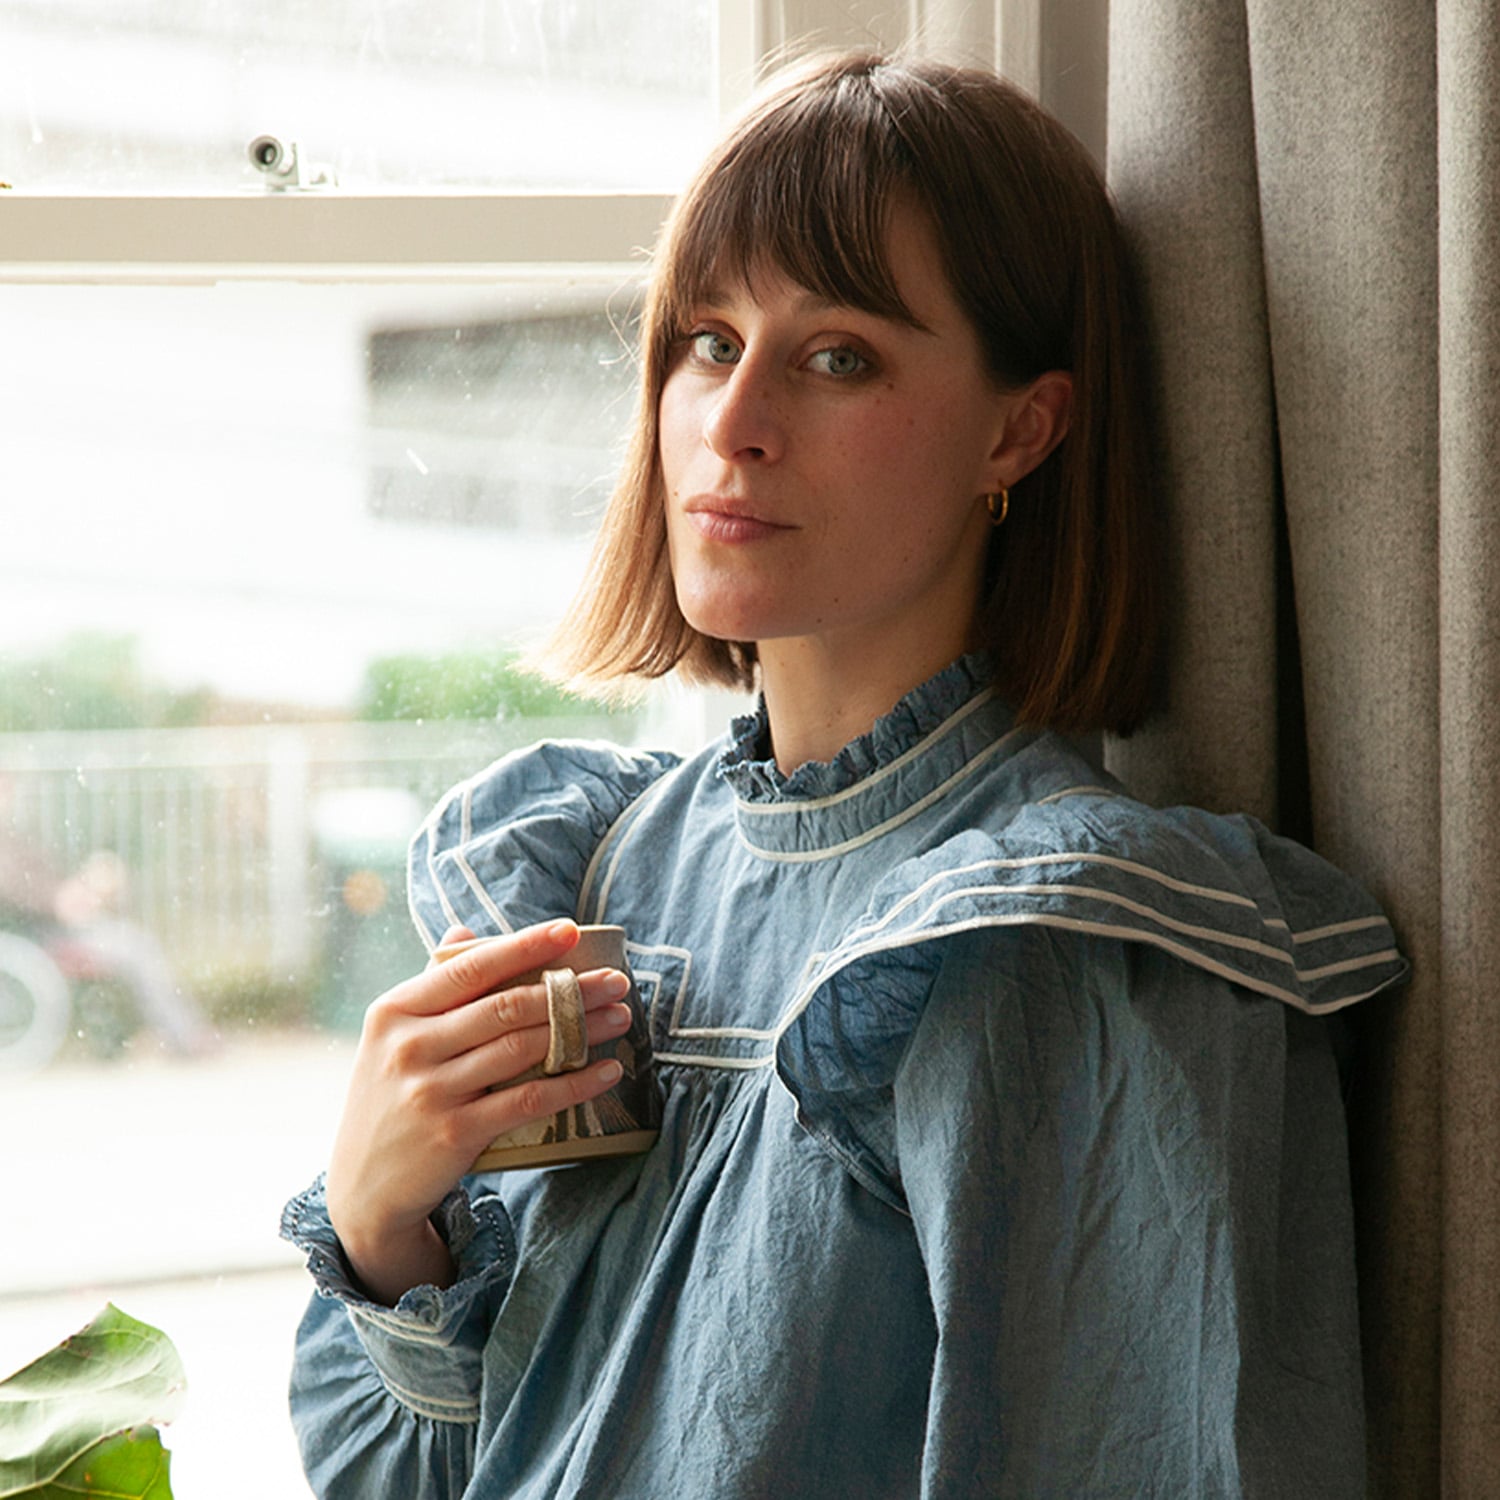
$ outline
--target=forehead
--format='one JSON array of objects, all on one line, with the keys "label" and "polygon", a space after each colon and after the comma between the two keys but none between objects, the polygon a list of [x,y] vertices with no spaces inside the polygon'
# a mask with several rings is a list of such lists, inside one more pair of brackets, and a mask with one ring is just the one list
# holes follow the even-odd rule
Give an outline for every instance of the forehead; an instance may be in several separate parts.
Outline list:
[{"label": "forehead", "polygon": [[[968,320],[956,300],[945,269],[940,243],[927,215],[909,203],[893,205],[882,239],[879,273],[887,287],[841,289],[834,277],[801,279],[795,270],[764,252],[746,263],[743,256],[726,256],[709,271],[704,282],[689,299],[692,307],[727,305],[741,300],[764,306],[774,303],[798,314],[852,308],[922,332],[937,333],[968,326]],[[860,295],[862,290],[884,294]]]},{"label": "forehead", "polygon": [[891,202],[875,219],[852,225],[789,221],[721,224],[719,234],[688,233],[666,269],[674,322],[689,316],[694,307],[742,296],[758,303],[783,298],[790,289],[807,307],[851,308],[919,328],[928,322],[923,310],[952,301],[938,238],[927,215],[904,196]]}]

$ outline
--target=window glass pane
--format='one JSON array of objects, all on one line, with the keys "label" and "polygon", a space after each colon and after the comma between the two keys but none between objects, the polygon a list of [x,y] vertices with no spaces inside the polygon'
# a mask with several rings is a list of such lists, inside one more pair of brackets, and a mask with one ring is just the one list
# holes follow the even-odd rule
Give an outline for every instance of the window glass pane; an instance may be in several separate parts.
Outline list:
[{"label": "window glass pane", "polygon": [[509,658],[566,608],[632,415],[631,286],[621,276],[474,290],[248,284],[215,288],[2,287],[0,490],[8,497],[0,588],[0,1137],[13,1144],[1,1157],[0,1364],[12,1369],[91,1316],[106,1297],[167,1330],[185,1353],[191,1389],[185,1414],[167,1435],[182,1495],[302,1495],[284,1397],[292,1329],[310,1287],[296,1254],[275,1238],[281,1204],[324,1164],[364,1005],[424,962],[404,907],[404,849],[419,820],[440,792],[510,748],[549,734],[657,738],[639,711],[612,715],[515,676]]},{"label": "window glass pane", "polygon": [[261,183],[247,156],[248,143],[266,133],[297,144],[306,182],[327,168],[345,188],[460,185],[513,188],[678,188],[716,128],[711,0],[337,0],[131,0],[0,0],[0,179],[25,188],[213,190]]}]

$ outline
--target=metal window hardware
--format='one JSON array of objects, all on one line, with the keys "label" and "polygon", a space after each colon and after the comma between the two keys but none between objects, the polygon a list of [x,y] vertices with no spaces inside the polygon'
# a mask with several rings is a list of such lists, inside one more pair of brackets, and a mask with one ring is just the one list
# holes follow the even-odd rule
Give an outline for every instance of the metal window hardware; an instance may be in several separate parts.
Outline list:
[{"label": "metal window hardware", "polygon": [[263,175],[264,185],[268,191],[298,191],[337,186],[337,176],[329,165],[307,162],[296,141],[285,141],[276,136],[267,134],[252,139],[247,149],[250,162]]}]

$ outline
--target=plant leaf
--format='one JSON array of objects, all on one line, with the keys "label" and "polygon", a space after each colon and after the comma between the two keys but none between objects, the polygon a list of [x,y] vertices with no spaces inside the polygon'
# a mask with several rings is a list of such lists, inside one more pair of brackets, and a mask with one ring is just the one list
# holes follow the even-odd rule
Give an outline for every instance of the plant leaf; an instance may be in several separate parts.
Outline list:
[{"label": "plant leaf", "polygon": [[151,1422],[171,1420],[179,1408],[187,1385],[178,1353],[164,1333],[108,1305],[93,1322],[0,1384],[0,1499],[20,1494],[55,1479],[80,1455],[103,1439]]},{"label": "plant leaf", "polygon": [[77,1500],[81,1497],[92,1497],[96,1500],[173,1500],[169,1474],[170,1456],[154,1427],[144,1427],[104,1439],[78,1456],[57,1476],[39,1488],[25,1492],[25,1500]]}]

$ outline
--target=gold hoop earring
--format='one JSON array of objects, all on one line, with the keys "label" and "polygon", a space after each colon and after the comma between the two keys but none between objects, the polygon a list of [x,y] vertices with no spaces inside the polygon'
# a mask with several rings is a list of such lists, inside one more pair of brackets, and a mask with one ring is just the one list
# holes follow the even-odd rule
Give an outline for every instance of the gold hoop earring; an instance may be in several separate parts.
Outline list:
[{"label": "gold hoop earring", "polygon": [[999,490],[986,496],[986,503],[991,523],[995,527],[1002,526],[1008,514],[1009,492],[1007,487],[1002,486]]}]

